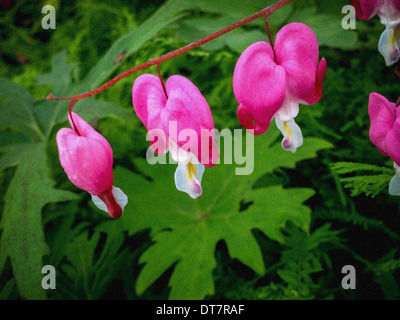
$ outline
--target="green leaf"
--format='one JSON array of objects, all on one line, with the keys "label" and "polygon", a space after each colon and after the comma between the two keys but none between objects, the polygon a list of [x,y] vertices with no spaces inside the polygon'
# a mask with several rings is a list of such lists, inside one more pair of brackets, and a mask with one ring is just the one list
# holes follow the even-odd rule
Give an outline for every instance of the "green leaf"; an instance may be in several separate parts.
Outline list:
[{"label": "green leaf", "polygon": [[122,53],[125,52],[125,58],[136,52],[144,43],[154,37],[157,33],[179,17],[179,13],[185,10],[193,8],[195,6],[192,1],[180,0],[170,0],[163,5],[147,20],[137,28],[126,34],[116,41],[101,60],[96,65],[74,91],[75,92],[80,93],[84,90],[93,89],[100,85],[103,81],[115,71],[118,66],[114,62],[117,57]]},{"label": "green leaf", "polygon": [[49,172],[46,163],[46,152],[43,144],[28,144],[11,151],[18,166],[4,198],[5,204],[1,224],[3,228],[0,244],[0,274],[3,270],[6,257],[10,257],[16,282],[21,296],[30,299],[42,299],[47,296],[41,286],[42,275],[42,256],[49,253],[48,247],[45,241],[41,217],[41,210],[47,203],[70,200],[76,197],[73,193],[52,188],[53,183],[48,176]]},{"label": "green leaf", "polygon": [[0,300],[7,300],[7,299],[11,300],[13,298],[10,298],[11,295],[14,289],[15,285],[15,281],[14,279],[10,279],[4,286],[1,290],[0,293]]},{"label": "green leaf", "polygon": [[[52,92],[55,96],[67,96],[70,92],[72,84],[71,78],[73,70],[77,68],[75,64],[71,64],[67,62],[67,55],[65,50],[52,57],[52,68],[50,72],[37,77],[37,83],[40,85],[49,85],[53,87]],[[46,139],[48,139],[54,125],[63,120],[66,120],[68,111],[69,101],[60,100],[56,101],[51,101],[43,100],[35,106],[34,111],[39,123],[45,134]]]},{"label": "green leaf", "polygon": [[38,85],[49,85],[53,87],[53,94],[56,96],[62,96],[67,93],[72,83],[72,76],[74,72],[76,73],[78,67],[76,63],[67,63],[67,51],[62,51],[53,57],[51,62],[52,68],[50,72],[46,74],[39,75],[36,80],[37,80]]},{"label": "green leaf", "polygon": [[[260,248],[252,233],[253,229],[259,229],[267,236],[276,241],[284,242],[281,230],[289,220],[308,233],[310,221],[310,209],[302,204],[315,193],[310,189],[285,189],[281,186],[273,186],[251,189],[255,182],[267,173],[271,173],[279,167],[294,168],[297,161],[315,157],[317,151],[331,146],[328,142],[314,138],[304,138],[304,151],[294,154],[284,151],[277,140],[279,134],[276,129],[271,128],[267,134],[255,137],[254,151],[254,172],[250,175],[236,175],[237,164],[224,164],[225,160],[211,168],[207,168],[202,181],[203,195],[194,201],[186,194],[176,190],[173,176],[177,165],[167,164],[150,165],[142,158],[135,163],[144,176],[136,174],[122,168],[115,169],[115,184],[127,192],[130,202],[120,220],[130,234],[149,228],[155,244],[144,253],[140,260],[144,265],[136,284],[138,294],[142,293],[170,267],[175,266],[170,281],[170,299],[201,299],[214,292],[212,273],[216,263],[214,254],[217,243],[222,240],[226,242],[230,255],[261,274],[266,272]],[[241,203],[251,204],[246,210],[241,210]],[[227,137],[223,144],[233,143]]]},{"label": "green leaf", "polygon": [[317,14],[316,9],[314,8],[309,8],[297,13],[290,18],[289,22],[300,22],[305,24],[311,28],[316,35],[320,46],[326,46],[338,48],[346,50],[351,50],[357,48],[359,45],[357,34],[354,30],[348,29],[343,29],[341,23],[341,19],[336,16],[325,14]]},{"label": "green leaf", "polygon": [[0,126],[11,128],[23,134],[27,137],[33,140],[38,141],[43,139],[43,134],[38,126],[33,110],[33,105],[34,101],[26,90],[13,82],[4,78],[0,78],[0,108],[2,116],[0,119]]},{"label": "green leaf", "polygon": [[315,2],[315,6],[318,7],[318,11],[322,13],[330,14],[331,15],[336,16],[341,19],[345,16],[342,12],[342,8],[347,5],[349,5],[349,1],[347,0],[337,0],[333,2],[334,1],[328,0],[320,0],[317,2]]},{"label": "green leaf", "polygon": [[[387,187],[394,174],[394,169],[361,163],[346,162],[331,163],[331,170],[339,175],[358,174],[358,175],[353,176],[339,177],[340,181],[344,184],[344,187],[351,190],[351,197],[357,196],[364,192],[366,196],[374,197]],[[359,174],[360,172],[365,174]]]},{"label": "green leaf", "polygon": [[81,222],[75,227],[73,227],[74,222],[76,215],[72,212],[79,212],[79,200],[77,201],[72,201],[66,204],[64,208],[68,212],[70,211],[71,213],[63,216],[59,219],[61,219],[60,224],[59,222],[60,227],[56,229],[57,231],[53,233],[47,233],[46,238],[49,245],[52,254],[48,256],[47,263],[57,268],[64,257],[66,253],[66,244],[72,242],[86,227],[87,229],[89,223]]},{"label": "green leaf", "polygon": [[[74,286],[73,292],[82,292],[82,297],[75,297],[73,298],[99,299],[110,282],[118,273],[123,266],[123,261],[126,261],[125,251],[119,252],[124,240],[124,235],[121,231],[121,224],[111,221],[99,225],[95,230],[94,234],[90,236],[88,231],[81,233],[65,246],[65,250],[66,256],[70,264],[64,264],[62,267],[68,277],[68,283],[65,284],[66,287]],[[100,238],[103,233],[106,236],[104,241],[99,248]]]},{"label": "green leaf", "polygon": [[397,253],[397,249],[391,249],[389,252],[375,262],[369,264],[366,270],[373,272],[374,281],[379,284],[384,294],[386,300],[397,300],[400,298],[399,287],[397,283],[395,273],[400,267],[400,260],[395,258]]},{"label": "green leaf", "polygon": [[[198,18],[187,20],[179,26],[176,34],[178,38],[188,43],[193,42],[233,23],[236,21],[229,17],[221,17],[219,18]],[[241,53],[249,46],[253,43],[259,41],[267,41],[266,34],[258,30],[250,30],[236,29],[202,46],[205,50],[210,51],[219,50],[226,46],[239,53]]]},{"label": "green leaf", "polygon": [[327,251],[318,250],[318,248],[325,244],[329,244],[331,248],[342,247],[342,240],[338,237],[339,231],[329,231],[330,225],[326,224],[315,230],[310,234],[306,234],[297,228],[293,228],[293,225],[288,226],[286,239],[287,241],[284,248],[281,252],[281,260],[282,266],[277,272],[280,277],[286,284],[282,287],[284,296],[280,299],[295,299],[308,300],[319,299],[315,296],[315,292],[324,291],[324,286],[320,286],[320,283],[316,283],[316,279],[310,275],[324,270],[323,264],[327,264],[326,267],[331,268],[329,257],[325,256]]},{"label": "green leaf", "polygon": [[393,170],[389,168],[385,167],[368,164],[363,163],[349,162],[337,162],[331,164],[331,169],[338,174],[345,174],[358,172],[363,171],[378,173],[385,174],[393,174]]},{"label": "green leaf", "polygon": [[[216,1],[202,0],[195,3],[201,11],[209,14],[197,18],[189,19],[178,25],[176,34],[177,38],[189,43],[193,42],[212,33],[224,28],[244,18],[261,10],[274,3],[274,1],[253,1],[244,7],[239,0],[231,1]],[[238,53],[242,53],[248,46],[258,41],[268,41],[267,35],[265,29],[264,19],[260,18],[250,23],[245,27],[236,29],[201,46],[204,50],[209,51],[219,50],[227,46]],[[269,19],[270,28],[278,28],[287,18],[291,10],[291,5],[287,5],[273,14]],[[261,28],[251,29],[249,26],[257,26]],[[215,14],[221,15],[215,18]]]},{"label": "green leaf", "polygon": [[[72,85],[71,76],[75,66],[74,64],[68,64],[67,59],[66,52],[64,51],[53,57],[52,62],[53,67],[50,73],[42,75],[37,78],[39,84],[44,85],[49,85],[53,86],[53,94],[57,96],[69,96],[74,89]],[[74,106],[73,111],[78,113],[83,118],[89,121],[98,118],[110,115],[124,119],[134,116],[132,110],[127,110],[122,108],[114,103],[98,100],[92,97],[89,97],[77,102]],[[45,100],[38,103],[34,110],[37,118],[47,137],[48,137],[54,125],[68,120],[67,119],[69,101],[49,101]]]},{"label": "green leaf", "polygon": [[[27,137],[26,143],[14,144],[9,144],[2,148],[3,154],[0,160],[0,170],[17,166],[4,198],[4,209],[1,222],[2,231],[0,249],[0,273],[4,267],[5,260],[10,256],[14,276],[21,296],[28,299],[46,299],[46,294],[41,285],[42,275],[42,256],[50,253],[44,237],[41,213],[43,207],[49,203],[75,199],[76,195],[70,192],[54,189],[47,163],[46,145],[48,137],[61,108],[49,108],[50,103],[44,108],[37,109],[33,99],[25,89],[5,79],[0,82],[2,88],[0,96],[2,100],[0,107],[4,110],[8,121],[7,126],[15,131],[24,133]],[[55,87],[56,92],[64,93],[70,83],[70,74],[72,70],[72,66],[66,64],[66,53],[61,53],[53,58],[53,70],[49,74],[40,77],[40,84],[52,83]],[[28,127],[32,132],[24,130]]]},{"label": "green leaf", "polygon": [[[254,0],[250,2],[247,2],[244,7],[242,0],[233,0],[229,1],[223,0],[198,0],[196,3],[196,7],[200,10],[204,12],[228,17],[235,22],[253,14],[277,2],[273,0]],[[279,10],[275,12],[270,16],[269,21],[272,26],[276,28],[286,20],[292,9],[292,5],[288,4]],[[265,21],[261,18],[248,25],[256,25],[263,26]],[[213,31],[219,30],[217,29]]]}]

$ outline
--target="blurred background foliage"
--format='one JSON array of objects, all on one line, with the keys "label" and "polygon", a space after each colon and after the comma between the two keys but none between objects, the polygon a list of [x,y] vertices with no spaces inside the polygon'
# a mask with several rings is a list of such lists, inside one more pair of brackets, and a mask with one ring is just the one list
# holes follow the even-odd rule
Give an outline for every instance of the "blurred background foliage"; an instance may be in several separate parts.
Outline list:
[{"label": "blurred background foliage", "polygon": [[[274,3],[268,0],[239,1],[213,0],[145,1],[133,0],[45,1],[9,0],[0,2],[0,107],[4,118],[0,122],[0,213],[0,299],[7,299],[252,299],[400,299],[400,226],[399,199],[388,194],[388,184],[394,172],[391,160],[383,157],[369,139],[368,94],[375,91],[394,101],[398,100],[398,77],[385,64],[377,49],[378,40],[383,28],[378,19],[358,21],[355,31],[341,28],[342,8],[349,1],[297,0],[269,17],[273,36],[286,23],[296,21],[305,23],[313,29],[320,43],[320,56],[327,60],[328,67],[322,100],[313,106],[301,106],[297,120],[308,140],[295,155],[280,151],[279,137],[273,128],[256,140],[260,147],[254,151],[265,156],[265,168],[261,160],[256,175],[242,180],[223,195],[223,205],[213,207],[216,216],[224,211],[225,219],[211,226],[212,218],[198,222],[198,215],[191,216],[193,205],[184,195],[175,190],[171,181],[174,168],[148,165],[143,160],[148,144],[145,129],[134,114],[131,101],[131,90],[134,79],[142,73],[156,73],[155,66],[131,75],[95,97],[77,103],[75,109],[109,140],[114,152],[116,186],[124,186],[130,199],[127,210],[119,221],[111,221],[91,204],[90,196],[72,185],[59,164],[55,136],[58,129],[66,124],[68,103],[42,101],[50,92],[61,95],[88,91],[121,72],[187,44]],[[259,19],[203,46],[161,64],[164,79],[174,74],[184,75],[197,85],[210,105],[216,128],[240,128],[236,115],[237,104],[232,91],[232,75],[239,54],[254,41],[267,41],[263,19]],[[38,282],[43,276],[37,267],[49,263],[57,268],[57,289],[44,292]],[[344,290],[341,285],[343,265],[353,265],[357,271],[357,290]],[[41,7],[51,3],[56,9],[56,29],[43,30]],[[230,168],[222,166],[214,173],[223,181],[204,180],[210,190],[231,179]],[[196,204],[200,211],[214,196],[205,194]],[[197,229],[190,235],[183,233],[187,222],[196,222]],[[176,214],[175,202],[189,215],[188,221]],[[268,202],[268,194],[275,194],[278,205]],[[210,244],[202,255],[191,254],[204,248],[203,243]],[[209,226],[214,233],[207,236],[203,229]],[[42,154],[32,161],[32,151]],[[35,198],[35,191],[48,197]],[[12,242],[16,233],[21,244]],[[294,202],[286,206],[288,196]],[[253,221],[250,214],[262,218]]]}]

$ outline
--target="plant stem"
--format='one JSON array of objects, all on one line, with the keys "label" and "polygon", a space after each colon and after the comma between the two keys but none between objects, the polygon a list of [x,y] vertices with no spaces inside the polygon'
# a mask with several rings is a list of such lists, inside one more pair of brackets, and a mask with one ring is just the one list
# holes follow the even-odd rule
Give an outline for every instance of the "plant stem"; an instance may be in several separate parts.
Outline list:
[{"label": "plant stem", "polygon": [[165,84],[162,78],[160,70],[160,65],[158,62],[157,66],[157,70],[160,81],[161,84],[165,95],[168,100],[168,97]]},{"label": "plant stem", "polygon": [[76,102],[78,100],[71,100],[69,107],[69,115],[72,123],[72,127],[74,131],[75,131],[78,136],[82,136],[81,135],[79,131],[78,128],[75,123],[72,115],[72,110],[73,106]]},{"label": "plant stem", "polygon": [[274,59],[275,63],[277,63],[276,52],[275,54],[274,44],[270,31],[269,27],[268,18],[270,16],[266,15],[265,18],[265,26],[268,38],[274,55]]},{"label": "plant stem", "polygon": [[91,91],[70,97],[56,97],[51,94],[45,99],[50,100],[73,100],[77,101],[97,94],[103,91],[123,78],[141,70],[168,60],[187,52],[200,46],[231,31],[263,16],[267,16],[267,17],[282,7],[293,1],[294,0],[280,0],[274,4],[252,15],[233,24],[207,36],[190,44],[158,57],[138,66],[132,68],[122,73],[106,83]]}]

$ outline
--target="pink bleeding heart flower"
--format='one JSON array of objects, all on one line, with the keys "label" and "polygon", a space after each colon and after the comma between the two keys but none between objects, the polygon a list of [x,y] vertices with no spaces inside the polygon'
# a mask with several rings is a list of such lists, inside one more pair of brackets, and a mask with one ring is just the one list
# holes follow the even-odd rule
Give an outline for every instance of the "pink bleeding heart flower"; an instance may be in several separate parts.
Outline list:
[{"label": "pink bleeding heart flower", "polygon": [[400,52],[399,48],[400,44],[400,40],[399,36],[400,30],[400,0],[350,0],[356,11],[357,17],[362,20],[368,20],[372,18],[376,15],[378,15],[382,24],[386,26],[385,30],[382,34],[379,41],[378,49],[384,58],[387,66],[392,65],[398,61],[400,57]]},{"label": "pink bleeding heart flower", "polygon": [[207,102],[196,86],[187,78],[177,75],[170,76],[165,85],[165,92],[160,78],[151,74],[145,74],[138,77],[133,84],[132,93],[132,101],[136,113],[147,129],[153,151],[159,154],[163,154],[170,151],[173,159],[178,162],[178,167],[175,173],[175,183],[178,190],[188,193],[192,198],[196,198],[202,194],[201,181],[204,170],[204,166],[211,167],[217,162],[220,156],[214,139],[214,127],[212,115]]},{"label": "pink bleeding heart flower", "polygon": [[118,218],[120,217],[127,202],[127,197],[120,189],[113,186],[113,174],[112,170],[113,162],[113,152],[107,140],[76,114],[72,112],[69,116],[70,125],[74,129],[63,128],[58,131],[56,138],[59,154],[60,162],[71,182],[79,188],[86,191],[92,195],[92,199],[96,206],[105,211],[113,218]]},{"label": "pink bleeding heart flower", "polygon": [[282,143],[284,149],[294,152],[302,143],[302,135],[300,129],[294,120],[299,111],[299,104],[313,104],[319,101],[322,95],[322,86],[326,71],[326,61],[323,57],[319,63],[319,49],[317,39],[313,31],[307,26],[301,23],[290,23],[282,28],[277,34],[273,50],[269,43],[261,41],[253,44],[247,48],[239,58],[234,71],[233,82],[233,88],[235,96],[239,105],[237,113],[240,124],[248,130],[254,130],[254,134],[261,134],[268,129],[272,118],[276,118],[276,124],[284,136]]},{"label": "pink bleeding heart flower", "polygon": [[369,133],[371,141],[383,155],[390,156],[393,160],[396,171],[396,175],[391,181],[389,185],[389,193],[393,195],[400,195],[400,117],[400,108],[396,107],[396,104],[391,102],[383,96],[377,93],[371,93],[369,97],[369,103],[368,110],[371,123]]}]

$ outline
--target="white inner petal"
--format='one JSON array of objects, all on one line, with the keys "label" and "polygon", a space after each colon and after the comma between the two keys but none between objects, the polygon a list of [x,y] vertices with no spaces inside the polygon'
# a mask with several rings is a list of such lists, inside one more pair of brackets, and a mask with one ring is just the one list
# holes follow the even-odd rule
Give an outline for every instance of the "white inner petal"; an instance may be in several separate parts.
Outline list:
[{"label": "white inner petal", "polygon": [[171,139],[169,139],[169,151],[171,154],[173,160],[179,163],[188,163],[192,157],[195,158],[193,154],[181,148]]},{"label": "white inner petal", "polygon": [[[121,207],[121,208],[123,212],[124,208],[128,202],[128,198],[121,189],[113,186],[112,189],[112,193],[117,204]],[[101,210],[108,212],[106,204],[97,196],[91,195],[93,203]]]},{"label": "white inner petal", "polygon": [[114,196],[114,198],[118,205],[121,207],[122,211],[123,211],[128,202],[128,198],[120,188],[112,186],[112,192]]},{"label": "white inner petal", "polygon": [[394,163],[394,167],[396,171],[396,174],[399,175],[400,175],[400,168],[396,163],[395,161]]},{"label": "white inner petal", "polygon": [[381,34],[378,45],[378,49],[384,58],[387,66],[391,66],[398,61],[400,57],[399,42],[400,27],[398,26],[391,27],[387,26],[383,33]]},{"label": "white inner petal", "polygon": [[97,196],[91,195],[93,203],[97,206],[96,207],[103,211],[108,212],[107,209],[107,207],[105,203]]},{"label": "white inner petal", "polygon": [[197,159],[192,155],[191,155],[188,162],[178,162],[178,166],[175,172],[174,176],[176,188],[180,191],[187,193],[191,198],[195,199],[202,194],[201,182],[202,178],[205,168],[205,166],[199,163]]},{"label": "white inner petal", "polygon": [[289,121],[282,121],[276,117],[275,121],[278,128],[280,130],[284,137],[282,141],[282,146],[284,150],[289,151],[295,153],[298,147],[300,147],[303,143],[303,138],[300,127],[295,123],[294,119],[290,119]]},{"label": "white inner petal", "polygon": [[396,174],[391,180],[389,184],[389,194],[396,196],[400,196],[400,175]]},{"label": "white inner petal", "polygon": [[396,196],[400,196],[400,168],[394,161],[394,167],[396,171],[396,173],[389,183],[389,194]]}]

